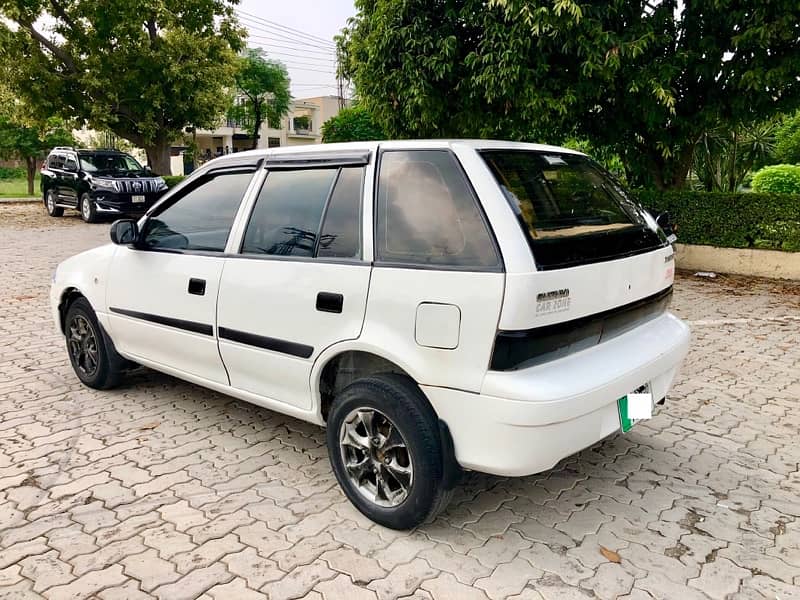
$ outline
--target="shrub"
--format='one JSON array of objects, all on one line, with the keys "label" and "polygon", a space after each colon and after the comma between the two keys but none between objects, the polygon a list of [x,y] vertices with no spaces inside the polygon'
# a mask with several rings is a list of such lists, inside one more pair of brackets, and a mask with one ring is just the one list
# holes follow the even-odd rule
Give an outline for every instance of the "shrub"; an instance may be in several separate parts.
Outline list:
[{"label": "shrub", "polygon": [[330,118],[323,124],[322,129],[323,142],[328,143],[340,142],[361,141],[381,140],[386,138],[384,132],[374,121],[370,113],[362,107],[356,106],[342,109],[336,116]]},{"label": "shrub", "polygon": [[782,164],[764,167],[753,175],[752,182],[752,187],[754,191],[758,192],[778,194],[800,194],[800,166]]},{"label": "shrub", "polygon": [[668,211],[678,228],[677,234],[680,243],[709,245],[718,247],[771,249],[789,251],[800,251],[800,195],[756,193],[711,193],[688,190],[663,192],[655,190],[641,190],[636,193],[644,207],[660,211]]},{"label": "shrub", "polygon": [[185,176],[179,175],[174,176],[162,176],[168,188],[172,188],[185,179]]},{"label": "shrub", "polygon": [[0,180],[9,179],[22,179],[27,177],[26,170],[22,167],[0,167]]}]

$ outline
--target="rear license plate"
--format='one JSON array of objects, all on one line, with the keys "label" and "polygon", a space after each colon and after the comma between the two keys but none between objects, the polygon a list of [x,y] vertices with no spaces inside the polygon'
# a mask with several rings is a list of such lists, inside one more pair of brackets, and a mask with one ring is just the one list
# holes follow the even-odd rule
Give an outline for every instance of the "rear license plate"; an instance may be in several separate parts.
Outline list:
[{"label": "rear license plate", "polygon": [[132,198],[132,202],[135,203],[141,203],[145,202],[145,196],[143,195],[133,195]]},{"label": "rear license plate", "polygon": [[617,400],[621,431],[624,433],[628,432],[638,420],[649,419],[652,415],[652,396],[649,383],[637,389],[636,391]]}]

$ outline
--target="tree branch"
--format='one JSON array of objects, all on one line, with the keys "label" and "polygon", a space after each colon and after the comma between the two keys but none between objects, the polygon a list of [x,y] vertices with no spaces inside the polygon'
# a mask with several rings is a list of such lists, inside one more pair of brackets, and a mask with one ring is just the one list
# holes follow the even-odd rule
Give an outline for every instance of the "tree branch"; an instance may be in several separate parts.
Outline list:
[{"label": "tree branch", "polygon": [[74,31],[77,32],[77,27],[75,21],[72,20],[60,4],[57,3],[56,0],[49,0],[54,14],[58,17]]},{"label": "tree branch", "polygon": [[28,31],[32,38],[47,49],[55,57],[72,73],[76,73],[78,70],[71,56],[56,44],[49,40],[43,35],[34,29],[32,24],[25,22],[20,22],[21,26]]}]

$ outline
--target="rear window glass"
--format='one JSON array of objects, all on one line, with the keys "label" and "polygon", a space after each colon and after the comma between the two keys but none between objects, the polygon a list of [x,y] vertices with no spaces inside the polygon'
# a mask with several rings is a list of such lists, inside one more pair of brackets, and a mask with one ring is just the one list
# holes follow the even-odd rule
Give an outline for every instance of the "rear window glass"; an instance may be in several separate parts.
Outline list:
[{"label": "rear window glass", "polygon": [[607,260],[646,251],[663,245],[659,235],[647,225],[642,211],[616,182],[595,163],[583,155],[510,150],[492,150],[481,153],[518,218],[532,247],[539,268],[556,268]]}]

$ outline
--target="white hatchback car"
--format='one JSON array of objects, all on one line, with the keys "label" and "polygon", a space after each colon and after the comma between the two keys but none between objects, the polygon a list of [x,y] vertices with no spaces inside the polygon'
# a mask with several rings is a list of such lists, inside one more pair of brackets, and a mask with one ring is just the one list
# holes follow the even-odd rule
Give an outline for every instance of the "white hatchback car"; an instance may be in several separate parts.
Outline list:
[{"label": "white hatchback car", "polygon": [[654,220],[589,157],[565,148],[508,142],[443,140],[338,144],[244,152],[213,160],[163,197],[140,221],[119,220],[111,228],[112,244],[87,251],[58,265],[52,287],[52,315],[66,338],[70,360],[81,382],[101,390],[116,385],[126,367],[140,364],[288,415],[325,426],[332,468],[347,497],[368,517],[391,528],[412,528],[444,507],[461,468],[518,477],[550,469],[561,459],[630,426],[664,400],[689,345],[688,326],[667,311],[674,277],[673,249]]}]

